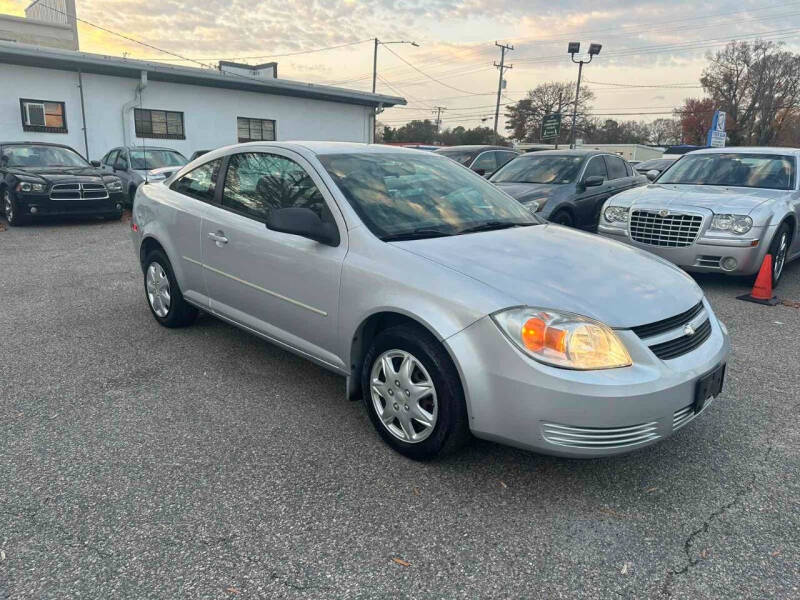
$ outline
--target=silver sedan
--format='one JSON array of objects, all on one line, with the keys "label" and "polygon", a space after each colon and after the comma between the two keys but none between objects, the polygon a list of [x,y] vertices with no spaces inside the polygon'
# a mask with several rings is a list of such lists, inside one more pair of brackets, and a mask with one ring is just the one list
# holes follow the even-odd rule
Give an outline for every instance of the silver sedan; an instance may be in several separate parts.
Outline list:
[{"label": "silver sedan", "polygon": [[606,201],[599,229],[600,234],[652,252],[690,271],[752,275],[757,273],[767,252],[773,257],[773,285],[779,282],[786,262],[800,257],[800,237],[796,234],[800,215],[800,192],[797,168],[800,150],[780,148],[741,148],[705,149],[685,155],[669,168],[651,185],[622,193]]},{"label": "silver sedan", "polygon": [[209,152],[162,183],[141,185],[135,198],[131,228],[136,255],[142,266],[145,299],[156,321],[167,328],[190,325],[200,309],[347,377],[348,396],[361,399],[378,433],[395,450],[415,459],[428,459],[459,447],[472,435],[546,453],[582,457],[618,454],[654,443],[687,424],[721,392],[729,348],[728,333],[693,280],[676,267],[645,252],[599,237],[544,222],[487,181],[444,157],[399,148],[353,144],[302,142],[243,144]]}]

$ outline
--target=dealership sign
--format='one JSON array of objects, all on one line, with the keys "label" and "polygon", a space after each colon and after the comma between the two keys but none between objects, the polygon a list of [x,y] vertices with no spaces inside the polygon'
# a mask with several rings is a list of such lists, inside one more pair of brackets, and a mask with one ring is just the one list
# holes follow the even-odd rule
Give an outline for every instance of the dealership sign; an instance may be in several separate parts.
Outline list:
[{"label": "dealership sign", "polygon": [[708,133],[707,145],[711,147],[724,147],[726,143],[726,134],[725,130],[726,122],[726,113],[723,111],[717,110],[714,115],[711,128]]},{"label": "dealership sign", "polygon": [[548,115],[547,115],[542,119],[541,134],[541,139],[543,140],[559,138],[558,137],[560,133],[561,119],[561,113],[553,113]]}]

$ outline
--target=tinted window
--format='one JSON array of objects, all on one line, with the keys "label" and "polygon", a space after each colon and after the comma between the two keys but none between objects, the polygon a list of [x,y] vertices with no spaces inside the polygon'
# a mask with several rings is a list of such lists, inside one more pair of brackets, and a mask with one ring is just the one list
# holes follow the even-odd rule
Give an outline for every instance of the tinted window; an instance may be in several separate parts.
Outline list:
[{"label": "tinted window", "polygon": [[107,155],[105,160],[104,161],[105,165],[111,166],[115,164],[116,158],[118,154],[118,150],[114,150]]},{"label": "tinted window", "polygon": [[120,152],[115,162],[116,168],[126,170],[128,167],[127,152]]},{"label": "tinted window", "polygon": [[792,189],[794,185],[795,162],[793,157],[780,155],[747,153],[711,153],[707,154],[689,154],[684,156],[662,174],[657,183],[688,184],[778,189],[787,190]]},{"label": "tinted window", "polygon": [[631,166],[627,161],[623,161],[624,165],[625,165],[626,169],[627,176],[633,176],[633,170]]},{"label": "tinted window", "polygon": [[496,153],[497,167],[499,168],[503,166],[517,156],[517,154],[512,152],[507,152],[501,151]]},{"label": "tinted window", "polygon": [[608,172],[608,178],[612,180],[627,177],[627,171],[625,167],[624,161],[620,158],[607,155],[603,157],[605,160]]},{"label": "tinted window", "polygon": [[476,171],[481,170],[486,174],[492,173],[497,169],[496,154],[495,152],[486,152],[479,156],[471,168]]},{"label": "tinted window", "polygon": [[311,209],[323,220],[333,221],[322,195],[309,174],[297,163],[282,156],[264,153],[242,153],[231,156],[226,176],[222,202],[223,206],[265,222],[272,208],[302,207]]},{"label": "tinted window", "polygon": [[131,150],[132,168],[138,170],[147,170],[164,167],[183,166],[188,162],[184,156],[174,150],[144,149]]},{"label": "tinted window", "polygon": [[445,156],[465,166],[470,166],[477,156],[480,151],[468,150],[436,150],[435,153]]},{"label": "tinted window", "polygon": [[2,162],[8,166],[27,167],[43,167],[54,166],[77,167],[85,167],[89,165],[81,156],[71,149],[63,147],[31,144],[32,145],[16,145],[4,146],[2,152]]},{"label": "tinted window", "polygon": [[207,202],[213,202],[215,197],[216,181],[221,160],[215,160],[194,169],[180,178],[171,185],[171,189],[182,194]]},{"label": "tinted window", "polygon": [[440,157],[384,152],[377,153],[319,155],[319,159],[356,212],[369,229],[379,237],[399,236],[416,232],[422,236],[457,234],[466,229],[491,223],[532,225],[540,222],[527,209],[485,180],[470,174],[450,160]]},{"label": "tinted window", "polygon": [[520,157],[510,162],[491,179],[493,183],[532,183],[555,184],[565,184],[573,182],[577,177],[584,160],[582,155],[555,155],[533,154]]},{"label": "tinted window", "polygon": [[584,175],[584,179],[593,176],[601,176],[604,180],[608,179],[608,176],[605,163],[602,157],[598,156],[591,159],[588,164]]}]

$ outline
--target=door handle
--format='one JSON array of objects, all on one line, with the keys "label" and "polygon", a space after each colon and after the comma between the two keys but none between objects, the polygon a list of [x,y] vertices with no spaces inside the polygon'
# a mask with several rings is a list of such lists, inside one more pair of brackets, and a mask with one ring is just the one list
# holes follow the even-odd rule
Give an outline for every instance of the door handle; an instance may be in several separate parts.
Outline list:
[{"label": "door handle", "polygon": [[217,233],[213,232],[209,232],[208,237],[214,241],[219,244],[227,244],[228,240],[221,232]]}]

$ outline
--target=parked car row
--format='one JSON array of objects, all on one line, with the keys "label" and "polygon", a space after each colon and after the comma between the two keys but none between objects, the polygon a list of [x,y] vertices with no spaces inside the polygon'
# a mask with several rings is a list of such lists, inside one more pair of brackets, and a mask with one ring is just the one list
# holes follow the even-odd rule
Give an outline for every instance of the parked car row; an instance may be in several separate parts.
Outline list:
[{"label": "parked car row", "polygon": [[[361,399],[378,433],[392,448],[415,459],[430,459],[457,448],[472,435],[550,454],[585,457],[617,454],[658,442],[694,419],[722,389],[730,347],[727,332],[695,282],[680,269],[650,253],[599,236],[550,223],[488,181],[443,156],[387,146],[314,142],[245,144],[212,151],[159,184],[140,186],[133,207],[130,236],[142,269],[144,296],[155,321],[166,327],[188,326],[202,310],[345,376],[350,397]],[[543,157],[556,163],[523,163],[532,180],[568,186],[585,180],[587,165],[597,160],[609,176],[621,167],[603,155],[566,152]],[[522,156],[495,173],[499,176]]]}]

